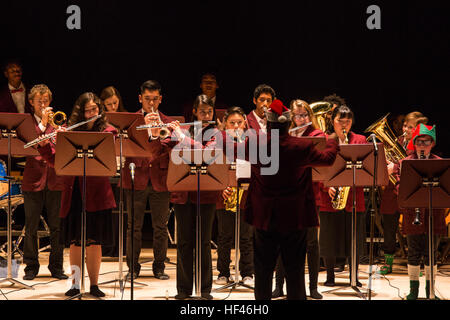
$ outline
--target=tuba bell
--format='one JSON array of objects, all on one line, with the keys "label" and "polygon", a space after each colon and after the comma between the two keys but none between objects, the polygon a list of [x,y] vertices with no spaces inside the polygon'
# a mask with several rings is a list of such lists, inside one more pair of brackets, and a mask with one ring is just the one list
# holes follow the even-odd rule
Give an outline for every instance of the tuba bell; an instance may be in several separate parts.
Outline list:
[{"label": "tuba bell", "polygon": [[321,101],[317,102],[314,102],[309,105],[313,113],[313,115],[316,119],[319,125],[320,130],[321,130],[325,133],[329,131],[330,124],[329,121],[329,117],[331,114],[333,107],[334,106],[330,103],[325,101]]},{"label": "tuba bell", "polygon": [[[385,150],[386,157],[390,162],[397,163],[406,157],[406,152],[403,147],[399,143],[397,138],[388,124],[387,119],[390,113],[388,113],[383,117],[375,122],[366,129],[364,133],[374,133],[378,139],[382,142]],[[397,182],[397,180],[393,174],[389,175],[389,180],[395,185]]]}]

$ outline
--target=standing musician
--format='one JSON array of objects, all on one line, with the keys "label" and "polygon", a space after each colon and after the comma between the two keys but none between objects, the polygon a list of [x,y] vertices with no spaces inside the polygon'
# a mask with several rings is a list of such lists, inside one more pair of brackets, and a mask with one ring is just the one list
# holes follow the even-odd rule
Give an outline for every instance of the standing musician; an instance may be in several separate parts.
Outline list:
[{"label": "standing musician", "polygon": [[[233,195],[233,187],[227,187],[223,192],[217,204],[218,232],[218,252],[217,267],[219,274],[215,284],[224,285],[233,281],[230,272],[230,256],[234,238],[236,207],[236,199]],[[239,268],[242,279],[244,285],[250,286],[254,286],[253,279],[254,270],[253,259],[253,231],[251,226],[243,220],[243,213],[240,216],[240,253]],[[225,114],[224,119],[226,133],[234,140],[239,143],[240,139],[237,135],[242,136],[246,129],[246,117],[242,108],[238,107],[230,107]],[[247,197],[246,189],[242,194],[240,202],[240,207],[242,213],[245,209],[245,201]],[[234,210],[230,210],[227,206],[231,206]]]},{"label": "standing musician", "polygon": [[[296,130],[290,133],[292,136],[299,137],[305,136],[313,137],[326,136],[319,128],[319,126],[308,103],[302,100],[298,99],[291,102],[290,107],[292,118],[290,130],[304,125],[311,122],[311,125]],[[307,229],[307,248],[306,246],[309,274],[309,287],[311,299],[323,299],[322,295],[318,292],[317,287],[319,268],[319,262],[320,258],[319,254],[318,227],[314,226]],[[284,269],[281,258],[280,256],[277,261],[276,272],[276,286],[272,296],[273,298],[283,296],[283,287],[285,275]],[[313,188],[315,197],[316,209],[320,199],[320,188],[318,182],[313,182]],[[310,167],[306,170],[312,170]]]},{"label": "standing musician", "polygon": [[[391,273],[396,249],[396,236],[399,224],[400,212],[397,202],[397,197],[394,191],[395,187],[390,181],[388,185],[383,191],[381,197],[380,212],[382,216],[384,241],[382,247],[384,252],[385,262],[381,267],[379,273],[384,275]],[[412,132],[418,123],[422,123],[426,124],[428,120],[421,112],[410,112],[405,118],[402,126],[403,134],[398,139],[399,144],[405,149],[407,156],[415,152],[411,150],[406,150],[407,142],[411,141]],[[388,173],[392,174],[395,164],[387,160]]]},{"label": "standing musician", "polygon": [[257,132],[261,131],[265,133],[267,132],[266,128],[267,124],[266,114],[264,113],[264,109],[268,107],[276,97],[275,91],[269,86],[265,84],[261,84],[255,88],[253,96],[253,102],[255,106],[255,109],[247,115],[247,126],[249,129],[253,129]]},{"label": "standing musician", "polygon": [[[268,144],[276,143],[279,148],[279,161],[278,172],[273,175],[263,175],[260,170],[265,166],[260,163],[252,164],[252,173],[246,205],[245,220],[254,227],[255,299],[260,300],[270,300],[272,295],[272,280],[277,258],[280,254],[286,271],[287,279],[287,299],[306,299],[306,292],[304,282],[304,266],[306,251],[306,244],[307,228],[319,225],[314,200],[311,171],[306,169],[307,166],[325,166],[330,165],[334,162],[338,149],[335,135],[330,136],[325,150],[321,151],[316,150],[311,142],[303,141],[289,135],[288,131],[291,117],[289,109],[284,106],[280,100],[274,100],[271,104],[266,116],[268,122],[267,139]],[[279,130],[279,141],[272,140],[272,129]],[[259,143],[258,148],[264,148],[263,135],[259,135]]]},{"label": "standing musician", "polygon": [[[323,187],[321,191],[320,200],[320,237],[319,241],[320,245],[320,254],[324,259],[327,275],[325,286],[335,286],[335,278],[334,269],[336,257],[351,257],[351,229],[353,193],[351,187],[349,187],[348,198],[344,209],[338,210],[334,209],[332,205],[332,199],[334,199],[337,192],[337,187]],[[366,144],[366,138],[362,135],[357,134],[351,131],[354,120],[354,115],[350,108],[345,105],[341,105],[333,110],[331,117],[334,132],[339,138],[339,144]],[[356,190],[357,233],[357,262],[356,269],[358,271],[359,255],[363,253],[364,248],[365,230],[365,221],[364,216],[365,208],[363,187],[357,187]],[[349,269],[351,274],[351,259],[349,259]],[[361,287],[362,285],[357,279],[357,286]]]},{"label": "standing musician", "polygon": [[[408,251],[408,273],[410,281],[410,293],[406,296],[407,300],[416,300],[418,296],[419,288],[420,265],[423,259],[425,265],[426,285],[425,289],[427,298],[429,298],[430,292],[430,276],[431,272],[429,262],[428,240],[429,240],[428,232],[429,210],[426,208],[420,208],[420,219],[421,224],[413,224],[416,214],[414,208],[401,208],[404,217],[403,222],[403,232],[407,235]],[[403,160],[412,159],[441,159],[430,152],[436,143],[436,131],[435,126],[431,127],[420,123],[412,133],[410,142],[408,144],[408,149],[414,152]],[[434,243],[435,261],[433,261],[433,284],[437,273],[436,256],[440,236],[446,234],[445,215],[445,209],[433,209],[433,227]],[[394,173],[397,177],[397,181],[401,184],[400,177],[402,161],[394,167]],[[397,183],[397,192],[400,185]]]},{"label": "standing musician", "polygon": [[27,97],[27,90],[22,80],[22,68],[21,64],[17,61],[13,60],[6,63],[4,69],[4,75],[7,79],[8,83],[4,88],[0,89],[0,112],[17,113],[32,113],[32,108]]},{"label": "standing musician", "polygon": [[[133,280],[139,276],[141,265],[138,263],[141,250],[142,242],[142,229],[144,221],[144,214],[148,202],[150,206],[153,231],[153,247],[154,259],[152,267],[153,273],[156,278],[160,280],[166,280],[170,278],[164,271],[168,245],[167,223],[169,218],[169,194],[166,183],[167,177],[169,158],[168,152],[157,155],[152,158],[127,158],[125,164],[125,168],[128,168],[130,163],[136,164],[134,187],[135,185],[134,208],[135,217],[133,234],[134,234],[134,271]],[[141,85],[140,90],[139,101],[142,107],[138,112],[144,114],[144,119],[146,124],[155,123],[169,123],[171,120],[158,109],[162,101],[162,92],[161,85],[156,81],[152,80],[148,80]],[[127,194],[128,221],[127,240],[127,264],[129,268],[129,273],[126,277],[131,277],[131,223],[131,176],[129,170],[123,170],[123,186]],[[159,136],[155,136],[151,134],[151,130],[149,130],[150,140],[159,140]]]},{"label": "standing musician", "polygon": [[[112,210],[116,205],[108,177],[87,176],[86,182],[86,263],[90,281],[90,294],[97,297],[104,297],[105,295],[98,287],[98,279],[102,256],[101,245],[112,245]],[[83,176],[64,176],[60,210],[61,224],[61,240],[66,246],[70,245],[70,262],[72,270],[72,274],[81,269],[81,234],[82,192]],[[77,131],[100,132],[106,132],[116,135],[118,131],[106,122],[103,106],[100,100],[94,93],[85,92],[76,101],[69,120],[68,124],[72,125],[86,120],[101,114],[101,117],[82,126],[77,128]],[[46,140],[39,143],[38,152],[48,161],[50,166],[54,166],[55,156],[55,148]],[[65,296],[74,296],[80,294],[80,279],[73,278],[71,289],[66,292]]]},{"label": "standing musician", "polygon": [[[50,229],[50,242],[51,248],[48,269],[50,270],[52,277],[59,279],[68,279],[67,275],[64,274],[63,267],[63,254],[64,246],[59,242],[60,232],[60,220],[59,215],[61,200],[61,192],[63,187],[62,178],[57,176],[54,169],[40,156],[34,157],[27,157],[22,185],[22,189],[24,196],[25,222],[24,255],[25,270],[24,280],[32,280],[37,276],[40,267],[38,256],[38,242],[37,233],[39,226],[40,220],[44,207],[46,208],[48,224]],[[48,87],[44,84],[34,85],[29,94],[28,99],[34,111],[33,120],[38,135],[49,134],[55,130],[49,122],[49,113],[53,111],[50,105],[52,98],[52,93]]]}]

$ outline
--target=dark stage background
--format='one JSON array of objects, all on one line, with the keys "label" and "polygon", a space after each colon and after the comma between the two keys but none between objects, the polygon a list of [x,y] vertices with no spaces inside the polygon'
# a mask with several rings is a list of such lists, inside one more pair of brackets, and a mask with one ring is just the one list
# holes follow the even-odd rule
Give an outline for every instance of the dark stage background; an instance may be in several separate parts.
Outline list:
[{"label": "dark stage background", "polygon": [[[0,8],[1,47],[0,60],[18,57],[24,64],[24,82],[30,85],[46,83],[54,93],[54,106],[69,113],[76,98],[85,91],[93,91],[99,94],[102,88],[112,84],[119,89],[128,111],[138,111],[138,87],[147,79],[157,79],[163,86],[163,102],[159,108],[168,115],[182,115],[182,105],[193,100],[199,92],[200,75],[205,71],[217,72],[220,88],[217,93],[229,104],[241,106],[248,112],[252,110],[252,92],[258,84],[267,83],[275,89],[279,98],[287,105],[291,99],[301,98],[313,103],[334,92],[344,97],[357,116],[354,131],[361,132],[370,124],[388,112],[403,113],[419,110],[431,119],[429,123],[437,125],[438,152],[448,157],[448,102],[449,12],[443,1],[295,1],[286,3],[254,1],[184,1],[180,3],[167,1],[58,1],[2,1]],[[367,7],[373,3],[381,7],[381,30],[367,30]],[[81,9],[81,30],[67,30],[67,6],[77,4]]]}]

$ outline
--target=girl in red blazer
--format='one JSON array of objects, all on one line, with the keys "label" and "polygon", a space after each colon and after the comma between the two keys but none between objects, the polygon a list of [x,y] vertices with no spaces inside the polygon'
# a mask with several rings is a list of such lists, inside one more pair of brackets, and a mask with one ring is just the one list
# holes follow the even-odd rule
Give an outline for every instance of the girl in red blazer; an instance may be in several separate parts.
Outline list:
[{"label": "girl in red blazer", "polygon": [[[335,210],[332,206],[331,200],[335,197],[337,187],[322,187],[320,197],[320,222],[321,226],[319,244],[320,242],[320,253],[324,260],[327,271],[327,278],[324,286],[335,286],[335,280],[334,269],[336,257],[348,257],[350,271],[351,243],[351,236],[352,190],[350,190],[345,208],[340,211]],[[341,144],[366,144],[366,137],[355,133],[351,131],[354,117],[351,109],[344,105],[334,108],[331,117],[334,132],[338,135]],[[357,266],[358,264],[358,256],[363,253],[363,247],[365,236],[365,215],[364,193],[362,187],[356,187],[357,237]],[[362,286],[358,280],[356,286]],[[347,134],[344,134],[344,129]]]},{"label": "girl in red blazer", "polygon": [[[112,210],[116,205],[113,192],[108,177],[86,177],[86,207],[87,211],[86,222],[86,261],[90,282],[90,294],[100,298],[106,296],[98,287],[98,278],[102,256],[101,245],[111,245],[113,232],[112,227]],[[81,269],[81,240],[80,229],[81,225],[82,197],[81,193],[82,177],[70,176],[64,176],[60,213],[61,221],[61,241],[70,247],[70,263],[72,267],[72,273],[75,272],[74,267]],[[117,133],[116,129],[107,123],[104,114],[104,110],[99,98],[90,91],[81,95],[76,101],[68,124],[71,125],[101,114],[101,118],[77,128],[80,131],[89,131]],[[54,167],[54,156],[55,150],[47,140],[41,143],[38,149],[42,156]],[[79,279],[73,279],[72,288],[65,293],[66,296],[74,296],[80,293]]]},{"label": "girl in red blazer", "polygon": [[[302,126],[310,122],[311,122],[311,125],[294,131],[290,133],[291,136],[300,137],[326,136],[319,128],[319,126],[308,103],[305,101],[298,99],[291,101],[290,108],[292,115],[292,119],[290,129]],[[309,227],[307,233],[307,254],[309,274],[309,283],[310,297],[314,299],[323,299],[322,295],[317,291],[317,284],[319,269],[319,252],[318,231],[318,227]],[[273,298],[283,296],[283,288],[285,275],[284,268],[282,264],[281,256],[279,256],[276,268],[276,286],[272,296]],[[313,182],[313,188],[315,197],[316,205],[320,202],[320,189],[319,182]],[[308,170],[312,170],[310,167]]]}]

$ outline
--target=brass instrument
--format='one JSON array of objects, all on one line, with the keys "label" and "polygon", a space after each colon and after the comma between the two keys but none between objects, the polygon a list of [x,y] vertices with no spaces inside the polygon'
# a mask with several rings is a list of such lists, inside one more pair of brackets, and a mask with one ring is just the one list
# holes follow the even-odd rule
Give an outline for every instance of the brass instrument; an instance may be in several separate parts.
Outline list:
[{"label": "brass instrument", "polygon": [[[390,162],[397,163],[406,157],[406,152],[399,142],[395,135],[389,126],[387,121],[388,114],[378,120],[367,128],[364,133],[370,132],[375,134],[378,139],[382,142],[385,150],[386,157]],[[395,185],[397,182],[397,180],[393,174],[389,175],[389,180]]]},{"label": "brass instrument", "polygon": [[[332,207],[336,210],[343,210],[346,206],[350,189],[350,187],[337,187],[336,189],[336,193],[334,197],[331,202],[332,203]],[[348,136],[345,130],[343,130],[343,133],[345,137],[345,139],[344,143],[348,145]]]},{"label": "brass instrument", "polygon": [[60,111],[56,112],[50,111],[48,114],[48,122],[50,125],[56,129],[60,127],[66,122],[67,118],[66,114],[64,112]]},{"label": "brass instrument", "polygon": [[316,119],[319,125],[320,129],[321,130],[325,133],[326,133],[329,125],[328,115],[331,115],[333,105],[331,103],[323,101],[318,101],[320,102],[316,102],[309,105],[313,113],[313,115]]},{"label": "brass instrument", "polygon": [[[230,211],[236,213],[237,211],[237,187],[232,187],[232,193],[230,197],[224,200],[225,208],[226,211]],[[244,191],[242,188],[239,188],[239,203],[241,203],[242,196]]]},{"label": "brass instrument", "polygon": [[[171,135],[171,133],[169,129],[165,126],[164,125],[160,119],[160,118],[158,113],[154,111],[153,106],[151,112],[151,114],[157,114],[158,116],[158,121],[152,121],[147,125],[147,129],[151,129],[160,128],[159,135],[159,137],[161,140],[165,139]],[[157,139],[158,137],[153,137],[153,135],[150,130],[150,138],[153,139]],[[143,130],[144,129],[143,127],[145,126],[140,126],[135,129],[139,130]]]}]

